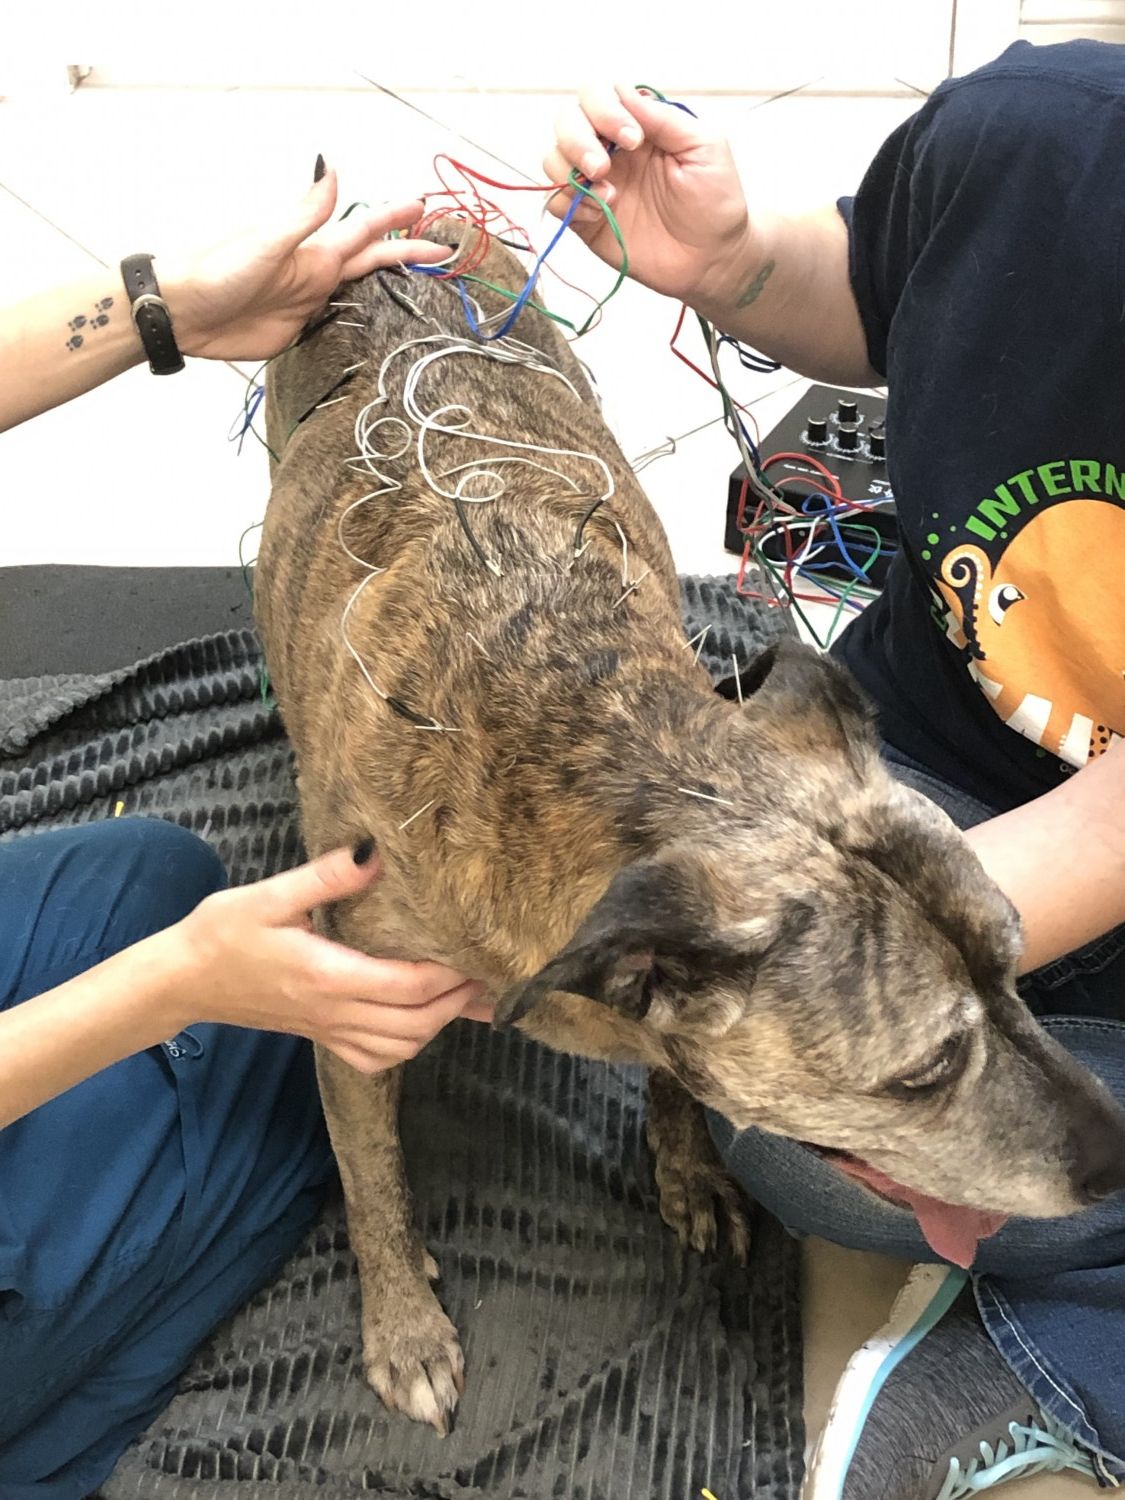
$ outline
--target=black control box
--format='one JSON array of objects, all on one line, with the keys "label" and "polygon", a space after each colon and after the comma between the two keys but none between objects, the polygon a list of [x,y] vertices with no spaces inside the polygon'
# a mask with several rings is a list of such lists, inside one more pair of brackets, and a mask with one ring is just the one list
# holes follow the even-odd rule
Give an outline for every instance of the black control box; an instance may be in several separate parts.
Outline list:
[{"label": "black control box", "polygon": [[[872,395],[817,384],[811,388],[777,426],[760,440],[760,452],[763,464],[776,454],[797,455],[783,458],[769,467],[767,477],[774,485],[781,479],[789,480],[781,491],[797,506],[807,496],[824,493],[824,481],[800,461],[805,456],[817,459],[836,477],[843,495],[849,500],[878,506],[863,521],[875,527],[889,548],[897,543],[898,529],[886,464],[885,399]],[[729,478],[724,545],[728,551],[742,555],[747,540],[738,523],[745,470],[741,464]],[[883,568],[872,569],[872,582],[879,585]],[[839,574],[846,578],[852,575],[841,557]],[[832,544],[828,542],[821,561],[830,561]],[[754,517],[753,503],[747,500],[747,519]],[[764,550],[772,556],[774,551],[767,539]]]}]

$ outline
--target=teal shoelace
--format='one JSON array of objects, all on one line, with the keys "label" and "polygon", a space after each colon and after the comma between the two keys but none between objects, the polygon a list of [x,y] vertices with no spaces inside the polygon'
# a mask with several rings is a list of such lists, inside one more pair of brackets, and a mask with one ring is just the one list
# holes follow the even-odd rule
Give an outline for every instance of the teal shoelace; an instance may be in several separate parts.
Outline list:
[{"label": "teal shoelace", "polygon": [[1013,1422],[1008,1425],[1008,1441],[1000,1440],[995,1447],[985,1441],[980,1444],[980,1457],[964,1468],[958,1459],[951,1460],[949,1474],[936,1500],[964,1500],[1011,1479],[1029,1477],[1038,1474],[1071,1470],[1094,1478],[1094,1470],[1090,1459],[1061,1426],[1044,1416],[1041,1425],[1025,1426]]}]

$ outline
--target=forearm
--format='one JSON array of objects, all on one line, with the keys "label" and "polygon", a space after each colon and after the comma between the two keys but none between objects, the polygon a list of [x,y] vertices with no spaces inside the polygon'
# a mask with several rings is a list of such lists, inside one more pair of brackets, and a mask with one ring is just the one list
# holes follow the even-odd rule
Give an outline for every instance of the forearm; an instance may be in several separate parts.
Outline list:
[{"label": "forearm", "polygon": [[189,1021],[182,1002],[187,966],[174,928],[141,941],[72,980],[0,1013],[0,1129],[106,1067],[173,1035]]},{"label": "forearm", "polygon": [[1018,909],[1024,924],[1025,946],[1020,972],[1028,972],[1074,950],[1125,921],[1125,745],[1119,744],[1061,786],[1023,806],[968,831],[967,837],[985,868]]},{"label": "forearm", "polygon": [[143,360],[143,348],[131,319],[128,300],[119,274],[107,269],[63,289],[53,289],[0,312],[0,357],[4,378],[0,380],[0,430],[4,430],[67,401],[120,374]]},{"label": "forearm", "polygon": [[848,231],[836,208],[831,207],[796,216],[755,220],[744,246],[729,254],[699,298],[691,299],[692,307],[720,329],[800,374],[826,383],[864,387],[881,384],[883,379],[870,367],[863,328],[850,282]]}]

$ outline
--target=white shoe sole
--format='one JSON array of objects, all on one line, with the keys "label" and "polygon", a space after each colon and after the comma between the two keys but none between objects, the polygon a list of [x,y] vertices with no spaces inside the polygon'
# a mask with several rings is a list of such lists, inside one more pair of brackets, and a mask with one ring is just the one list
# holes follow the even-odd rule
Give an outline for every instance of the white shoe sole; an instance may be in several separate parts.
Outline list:
[{"label": "white shoe sole", "polygon": [[888,1322],[852,1356],[836,1388],[826,1422],[819,1437],[802,1491],[800,1500],[841,1500],[846,1476],[873,1401],[895,1367],[942,1318],[967,1282],[967,1273],[946,1265],[921,1264],[914,1268],[894,1304]]}]

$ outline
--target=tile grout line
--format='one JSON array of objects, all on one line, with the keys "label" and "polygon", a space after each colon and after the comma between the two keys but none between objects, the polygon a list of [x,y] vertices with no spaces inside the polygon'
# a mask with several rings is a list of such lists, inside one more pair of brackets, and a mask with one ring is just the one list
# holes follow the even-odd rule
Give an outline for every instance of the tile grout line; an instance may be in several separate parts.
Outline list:
[{"label": "tile grout line", "polygon": [[51,228],[60,234],[104,268],[109,270],[109,265],[91,249],[73,236],[38,209],[5,183],[0,182],[0,188]]},{"label": "tile grout line", "polygon": [[357,69],[355,74],[372,87],[421,116],[442,130],[465,142],[475,150],[479,151],[508,170],[514,172],[528,183],[535,183],[536,179],[520,168],[426,111],[418,105],[396,93],[391,89]]}]

